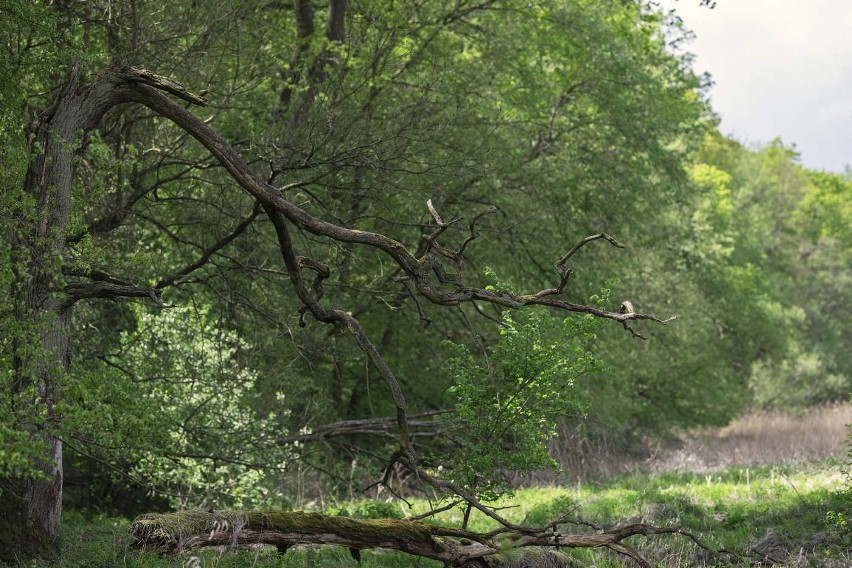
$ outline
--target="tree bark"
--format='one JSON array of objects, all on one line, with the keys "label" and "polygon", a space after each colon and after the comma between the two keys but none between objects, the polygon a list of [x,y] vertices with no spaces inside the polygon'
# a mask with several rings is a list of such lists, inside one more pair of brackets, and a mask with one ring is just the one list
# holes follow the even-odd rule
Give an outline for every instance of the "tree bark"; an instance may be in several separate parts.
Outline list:
[{"label": "tree bark", "polygon": [[679,528],[663,528],[640,524],[633,524],[607,531],[599,531],[589,534],[567,534],[558,532],[555,526],[514,530],[499,529],[490,533],[481,533],[405,519],[360,519],[301,512],[279,511],[247,511],[231,510],[219,511],[187,510],[168,514],[143,515],[132,523],[130,530],[135,546],[154,550],[166,554],[175,554],[206,546],[242,546],[250,544],[270,544],[283,551],[296,544],[327,544],[345,546],[352,550],[383,548],[397,550],[416,556],[441,561],[447,566],[490,566],[489,560],[493,555],[513,549],[532,547],[573,548],[606,548],[630,558],[640,566],[650,568],[651,564],[633,547],[621,541],[639,535],[677,534],[687,537],[700,547],[708,549],[697,537]]},{"label": "tree bark", "polygon": [[129,90],[107,72],[86,88],[80,88],[79,66],[73,66],[65,86],[53,107],[31,124],[31,159],[25,180],[24,194],[28,197],[14,214],[12,294],[16,327],[14,333],[14,367],[9,390],[15,398],[15,412],[27,419],[21,426],[29,435],[34,454],[30,462],[31,475],[0,479],[0,562],[39,555],[49,555],[58,548],[63,483],[62,442],[57,432],[60,419],[55,407],[61,396],[62,379],[70,360],[68,330],[70,310],[63,306],[61,264],[65,250],[71,202],[75,152],[83,145],[85,133],[93,129],[110,107],[126,99]]},{"label": "tree bark", "polygon": [[56,549],[59,538],[63,478],[62,459],[62,443],[55,431],[58,417],[55,410],[62,377],[67,368],[69,354],[67,329],[68,313],[63,309],[58,295],[61,259],[65,247],[73,173],[73,149],[79,146],[79,122],[88,107],[78,104],[76,89],[79,83],[78,69],[74,67],[51,115],[42,116],[31,128],[36,131],[31,143],[32,157],[26,174],[24,191],[30,201],[14,212],[16,224],[13,240],[13,282],[11,291],[17,328],[14,333],[14,367],[10,389],[19,411],[31,419],[22,427],[29,434],[32,448],[38,448],[40,455],[31,460],[32,476],[0,480],[2,495],[0,502],[0,560],[12,560],[18,556],[32,556]]}]

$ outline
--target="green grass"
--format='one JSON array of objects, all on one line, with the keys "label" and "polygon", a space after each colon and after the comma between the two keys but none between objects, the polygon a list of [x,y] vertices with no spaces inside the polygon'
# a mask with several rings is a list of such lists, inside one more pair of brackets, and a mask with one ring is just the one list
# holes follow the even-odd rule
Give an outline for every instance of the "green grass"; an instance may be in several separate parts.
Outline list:
[{"label": "green grass", "polygon": [[[541,524],[565,513],[609,528],[620,522],[644,522],[661,526],[680,526],[696,533],[712,548],[733,550],[741,556],[708,557],[684,537],[633,537],[630,542],[660,566],[751,565],[768,557],[787,566],[846,566],[852,560],[850,532],[826,515],[831,511],[849,519],[852,515],[849,493],[842,493],[843,477],[837,465],[809,466],[793,468],[738,468],[707,475],[682,474],[632,475],[603,485],[566,488],[533,488],[519,491],[502,513],[515,523]],[[92,567],[162,568],[175,566],[200,568],[358,566],[344,547],[300,547],[280,556],[270,547],[238,551],[202,550],[176,558],[163,558],[129,548],[128,519],[88,518],[72,511],[65,514],[65,534],[60,561],[35,561],[19,565],[23,568]],[[624,566],[622,559],[607,552],[587,550],[560,552],[561,562],[553,554],[538,562],[527,556],[524,566]],[[363,551],[361,567],[437,567],[441,564],[398,553],[382,551]],[[398,504],[380,506],[363,503],[346,503],[340,509],[363,516],[401,510]],[[476,512],[471,519],[471,529],[484,531],[494,528],[493,521]],[[457,510],[439,515],[438,523],[459,525],[463,514]],[[506,557],[502,566],[520,566],[520,553]],[[413,514],[427,510],[429,505],[424,501],[415,501]],[[564,524],[563,531],[589,531],[586,527]]]}]

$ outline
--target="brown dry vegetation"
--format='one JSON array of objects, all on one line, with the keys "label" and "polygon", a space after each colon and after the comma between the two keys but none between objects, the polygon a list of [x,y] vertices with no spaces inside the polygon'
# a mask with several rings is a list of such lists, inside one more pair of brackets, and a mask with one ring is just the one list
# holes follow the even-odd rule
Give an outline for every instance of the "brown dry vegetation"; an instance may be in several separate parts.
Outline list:
[{"label": "brown dry vegetation", "polygon": [[[693,432],[683,436],[678,442],[666,444],[650,444],[644,455],[630,455],[606,439],[594,444],[564,428],[550,449],[567,477],[576,480],[609,478],[626,473],[644,472],[661,473],[670,471],[700,473],[741,466],[776,465],[789,465],[833,459],[843,460],[847,450],[847,424],[852,423],[852,404],[839,402],[797,413],[774,411],[752,413],[739,418],[724,428]],[[538,482],[554,482],[552,475],[542,474]]]},{"label": "brown dry vegetation", "polygon": [[776,465],[789,465],[833,459],[843,459],[847,450],[847,424],[852,423],[852,405],[845,403],[835,403],[796,414],[777,411],[754,413],[739,418],[726,427],[716,430],[696,433],[686,438],[680,447],[659,453],[648,464],[652,472],[678,471],[698,473],[741,466]]}]

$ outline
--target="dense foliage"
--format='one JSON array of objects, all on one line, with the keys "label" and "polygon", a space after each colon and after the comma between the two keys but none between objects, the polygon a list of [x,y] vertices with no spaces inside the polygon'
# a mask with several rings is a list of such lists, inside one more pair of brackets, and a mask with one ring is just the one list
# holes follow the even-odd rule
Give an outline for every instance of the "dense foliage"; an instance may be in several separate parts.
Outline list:
[{"label": "dense foliage", "polygon": [[[0,160],[0,286],[14,291],[25,277],[31,250],[18,246],[26,220],[38,220],[47,206],[25,191],[27,168],[36,152],[35,120],[61,92],[72,59],[90,79],[106,66],[143,66],[205,93],[210,106],[197,112],[243,154],[254,170],[311,214],[352,229],[380,232],[422,251],[436,225],[426,200],[450,223],[440,237],[447,248],[465,247],[465,276],[472,284],[527,291],[551,287],[559,276],[551,265],[588,234],[607,232],[627,244],[627,251],[592,242],[571,258],[566,298],[615,310],[625,297],[643,311],[679,317],[672,325],[641,330],[652,339],[637,341],[612,321],[595,327],[582,316],[553,326],[543,312],[528,320],[493,305],[437,306],[418,301],[387,259],[366,248],[295,233],[301,251],[330,268],[322,301],[355,315],[397,374],[413,411],[455,410],[429,425],[442,435],[414,436],[417,447],[461,485],[486,497],[505,490],[501,474],[547,466],[546,444],[561,421],[585,440],[612,439],[624,451],[689,428],[724,423],[746,407],[799,408],[843,398],[850,390],[849,336],[852,178],[807,170],[780,140],[753,150],[719,136],[705,98],[706,82],[667,47],[685,36],[677,21],[640,2],[574,0],[404,3],[389,11],[386,2],[350,1],[339,29],[307,3],[245,2],[96,2],[6,2],[0,9]],[[58,402],[49,417],[38,403],[38,384],[16,384],[22,361],[39,360],[34,336],[52,321],[23,322],[15,294],[0,296],[0,478],[27,477],[44,452],[33,432],[47,432],[65,441],[71,498],[127,512],[168,505],[287,505],[306,492],[304,471],[323,471],[332,491],[378,478],[393,444],[375,431],[337,437],[310,437],[325,424],[392,415],[393,401],[351,337],[311,319],[291,289],[267,215],[185,131],[138,105],[110,111],[78,152],[65,247],[53,262],[57,297],[93,283],[132,283],[157,290],[148,298],[86,298],[70,308],[70,363],[58,375]]]}]

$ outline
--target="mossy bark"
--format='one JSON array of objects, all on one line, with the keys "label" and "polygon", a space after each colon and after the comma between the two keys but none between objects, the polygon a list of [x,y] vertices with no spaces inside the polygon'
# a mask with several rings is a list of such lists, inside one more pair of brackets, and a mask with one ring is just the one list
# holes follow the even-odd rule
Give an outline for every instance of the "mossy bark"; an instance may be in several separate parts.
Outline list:
[{"label": "mossy bark", "polygon": [[163,553],[173,554],[201,546],[229,545],[234,546],[259,543],[274,545],[284,552],[292,544],[330,544],[344,546],[354,550],[380,548],[400,550],[418,556],[435,559],[454,565],[497,552],[498,548],[488,543],[483,535],[402,519],[361,519],[301,512],[275,511],[219,511],[188,510],[165,515],[145,515],[135,520],[130,528],[136,546],[155,549]]},{"label": "mossy bark", "polygon": [[567,534],[556,531],[554,527],[509,529],[505,528],[486,534],[403,519],[359,519],[302,512],[229,510],[223,511],[188,510],[167,514],[144,515],[136,519],[129,528],[135,545],[171,555],[204,546],[237,546],[262,543],[276,546],[283,553],[293,544],[328,544],[344,546],[354,551],[375,548],[395,549],[417,556],[441,561],[448,566],[471,567],[486,567],[497,554],[528,547],[567,548],[606,548],[630,558],[639,566],[651,568],[651,564],[636,549],[621,541],[636,535],[680,534],[693,540],[698,546],[707,549],[695,536],[679,528],[633,524],[592,534]]}]

